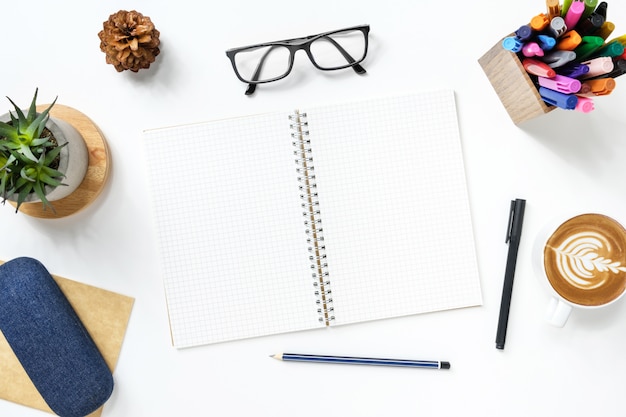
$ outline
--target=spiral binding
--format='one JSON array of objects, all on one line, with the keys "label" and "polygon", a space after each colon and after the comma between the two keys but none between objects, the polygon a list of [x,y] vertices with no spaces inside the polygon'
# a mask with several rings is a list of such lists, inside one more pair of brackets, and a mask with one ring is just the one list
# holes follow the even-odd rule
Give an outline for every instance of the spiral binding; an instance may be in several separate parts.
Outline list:
[{"label": "spiral binding", "polygon": [[326,325],[335,320],[333,302],[325,250],[322,222],[320,215],[319,201],[314,167],[306,113],[296,110],[293,115],[289,115],[292,143],[295,148],[294,152],[297,169],[301,203],[309,248],[313,285],[315,289],[316,303],[318,307],[319,321]]}]

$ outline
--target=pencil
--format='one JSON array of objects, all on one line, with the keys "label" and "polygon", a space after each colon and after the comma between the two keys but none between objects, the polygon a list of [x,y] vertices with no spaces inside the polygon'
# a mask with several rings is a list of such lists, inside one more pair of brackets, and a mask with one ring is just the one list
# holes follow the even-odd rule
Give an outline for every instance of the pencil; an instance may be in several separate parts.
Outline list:
[{"label": "pencil", "polygon": [[321,363],[347,364],[356,365],[390,366],[399,367],[410,367],[419,368],[442,369],[450,369],[450,363],[445,361],[431,361],[417,360],[395,359],[370,358],[362,357],[332,356],[303,354],[285,353],[270,355],[275,359],[285,361],[314,362]]}]

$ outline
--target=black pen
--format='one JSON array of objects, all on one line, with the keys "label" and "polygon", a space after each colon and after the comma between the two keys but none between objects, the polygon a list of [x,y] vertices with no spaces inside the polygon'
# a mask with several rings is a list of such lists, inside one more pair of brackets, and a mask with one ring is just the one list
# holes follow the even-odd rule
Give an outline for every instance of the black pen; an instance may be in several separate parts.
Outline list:
[{"label": "black pen", "polygon": [[510,212],[506,239],[505,243],[509,244],[501,303],[497,332],[496,339],[496,349],[504,349],[512,291],[518,251],[521,235],[526,200],[521,199],[517,199],[511,202]]}]

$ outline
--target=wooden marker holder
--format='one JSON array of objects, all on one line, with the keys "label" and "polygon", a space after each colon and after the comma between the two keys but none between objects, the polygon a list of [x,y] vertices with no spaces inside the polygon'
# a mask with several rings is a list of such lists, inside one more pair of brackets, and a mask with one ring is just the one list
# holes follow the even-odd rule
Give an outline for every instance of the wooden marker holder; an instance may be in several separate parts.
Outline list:
[{"label": "wooden marker holder", "polygon": [[512,120],[516,125],[545,114],[555,109],[555,107],[547,105],[542,99],[535,85],[526,71],[517,55],[503,48],[501,40],[481,57],[478,61]]}]

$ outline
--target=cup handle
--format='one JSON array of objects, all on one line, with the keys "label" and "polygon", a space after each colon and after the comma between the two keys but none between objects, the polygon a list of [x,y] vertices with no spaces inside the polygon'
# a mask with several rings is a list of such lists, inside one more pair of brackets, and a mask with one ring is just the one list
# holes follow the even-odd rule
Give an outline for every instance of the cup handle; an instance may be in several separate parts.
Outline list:
[{"label": "cup handle", "polygon": [[572,309],[572,307],[556,297],[552,297],[549,302],[547,311],[546,312],[546,320],[552,325],[558,327],[563,327],[566,323]]}]

